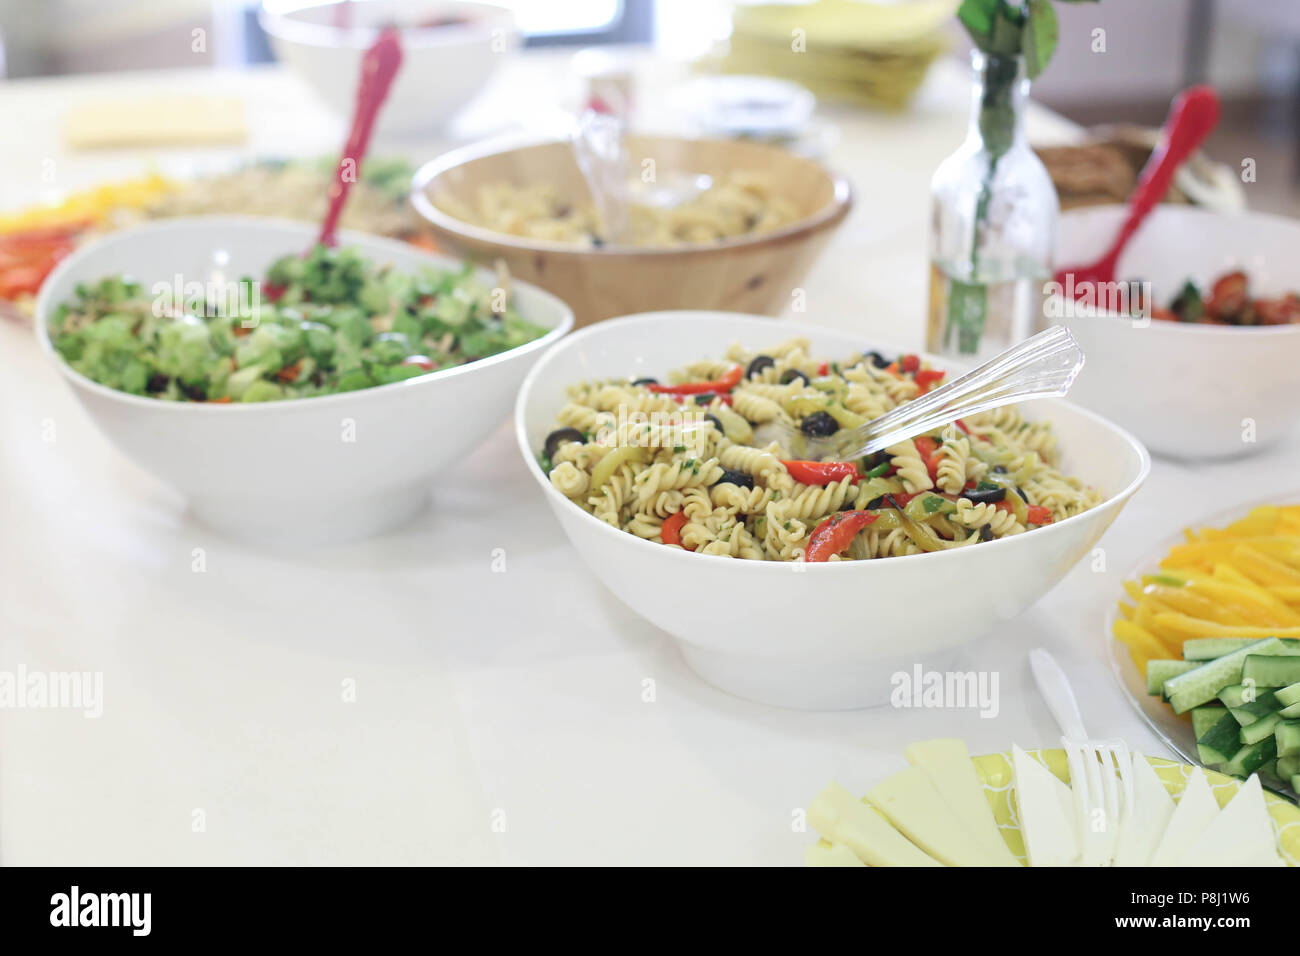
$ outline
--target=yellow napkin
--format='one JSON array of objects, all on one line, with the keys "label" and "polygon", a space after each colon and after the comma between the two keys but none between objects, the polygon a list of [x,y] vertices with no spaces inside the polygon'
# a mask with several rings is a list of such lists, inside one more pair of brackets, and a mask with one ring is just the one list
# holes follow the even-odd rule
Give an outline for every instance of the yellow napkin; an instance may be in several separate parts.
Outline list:
[{"label": "yellow napkin", "polygon": [[234,144],[243,142],[247,135],[242,102],[238,98],[189,95],[147,97],[87,103],[73,108],[65,115],[63,134],[65,144],[71,149],[88,149],[110,147],[127,147]]}]

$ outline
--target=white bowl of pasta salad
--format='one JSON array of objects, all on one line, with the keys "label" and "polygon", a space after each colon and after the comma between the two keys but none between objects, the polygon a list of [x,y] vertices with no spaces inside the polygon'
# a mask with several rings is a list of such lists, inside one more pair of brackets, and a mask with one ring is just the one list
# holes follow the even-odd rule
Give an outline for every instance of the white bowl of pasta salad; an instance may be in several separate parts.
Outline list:
[{"label": "white bowl of pasta salad", "polygon": [[[569,540],[601,581],[629,607],[674,637],[691,667],[709,683],[742,697],[801,709],[847,709],[877,704],[889,698],[891,674],[916,666],[939,667],[963,645],[1031,605],[1091,549],[1150,471],[1149,456],[1135,438],[1093,413],[1056,399],[984,413],[855,463],[816,463],[770,440],[773,420],[782,418],[811,435],[867,420],[943,381],[938,360],[864,342],[849,334],[732,313],[683,311],[641,314],[599,324],[562,341],[532,369],[515,406],[518,444]],[[917,607],[933,606],[938,588],[953,614],[917,614]]]}]

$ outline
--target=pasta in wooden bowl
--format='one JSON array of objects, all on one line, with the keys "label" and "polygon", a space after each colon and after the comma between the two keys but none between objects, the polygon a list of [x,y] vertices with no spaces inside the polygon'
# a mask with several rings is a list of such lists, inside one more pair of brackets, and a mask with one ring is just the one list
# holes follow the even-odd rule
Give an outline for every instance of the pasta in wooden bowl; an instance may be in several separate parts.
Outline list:
[{"label": "pasta in wooden bowl", "polygon": [[596,245],[599,233],[586,184],[569,142],[545,142],[505,148],[483,145],[455,150],[428,163],[415,174],[411,199],[437,243],[488,266],[502,259],[515,277],[538,284],[571,305],[579,326],[640,311],[702,307],[776,315],[785,307],[829,237],[851,208],[849,183],[817,162],[768,144],[747,141],[628,136],[627,151],[637,169],[710,176],[713,187],[673,212],[644,210],[632,216],[633,243]]}]

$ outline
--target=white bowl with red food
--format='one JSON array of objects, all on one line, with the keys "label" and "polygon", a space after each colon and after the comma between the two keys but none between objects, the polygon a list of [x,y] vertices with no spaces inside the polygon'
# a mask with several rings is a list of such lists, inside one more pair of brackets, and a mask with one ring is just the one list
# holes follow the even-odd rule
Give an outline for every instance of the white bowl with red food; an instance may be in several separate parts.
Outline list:
[{"label": "white bowl with red food", "polygon": [[[1071,399],[1127,427],[1156,454],[1185,460],[1238,458],[1285,440],[1300,419],[1300,265],[1300,221],[1259,213],[1222,213],[1191,207],[1162,205],[1152,213],[1117,264],[1117,286],[1101,290],[1081,289],[1083,300],[1069,296],[1070,289],[1052,291],[1045,304],[1046,321],[1068,325],[1088,360],[1071,393]],[[1108,247],[1128,211],[1122,206],[1099,206],[1063,213],[1058,231],[1057,266],[1092,262]]]},{"label": "white bowl with red food", "polygon": [[[1149,473],[1150,458],[1136,439],[1099,416],[1063,400],[1043,400],[1021,406],[1026,418],[1051,420],[1063,454],[1058,467],[1100,491],[1104,500],[1088,511],[1030,531],[966,547],[905,556],[852,561],[763,561],[699,554],[644,539],[606,523],[565,497],[537,464],[573,384],[661,376],[698,358],[723,354],[734,342],[758,350],[792,333],[766,318],[726,312],[678,311],[643,314],[600,322],[562,340],[535,365],[519,390],[515,418],[518,447],[575,553],[614,595],[677,642],[688,665],[710,684],[741,697],[798,709],[835,710],[871,706],[889,700],[892,676],[918,666],[940,670],[950,665],[962,648],[1032,605],[1087,555]],[[866,342],[852,334],[799,323],[798,334],[810,338],[810,356],[842,357],[871,350],[899,355],[900,349]],[[939,602],[954,613],[916,613]],[[943,359],[926,356],[933,367],[944,367]],[[844,536],[827,546],[842,550]]]},{"label": "white bowl with red food", "polygon": [[264,0],[258,18],[277,58],[295,72],[339,115],[349,116],[354,106],[363,55],[383,27],[396,26],[402,47],[402,64],[376,122],[381,133],[429,132],[441,128],[478,94],[518,41],[512,11],[486,3],[435,0],[348,0],[332,3],[315,0]]}]

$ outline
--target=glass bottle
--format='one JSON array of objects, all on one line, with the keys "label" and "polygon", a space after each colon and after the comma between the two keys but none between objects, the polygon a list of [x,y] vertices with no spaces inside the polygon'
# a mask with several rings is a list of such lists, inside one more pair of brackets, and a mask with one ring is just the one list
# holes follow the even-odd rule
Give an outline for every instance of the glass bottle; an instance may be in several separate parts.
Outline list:
[{"label": "glass bottle", "polygon": [[972,53],[975,83],[971,122],[964,144],[938,167],[932,179],[931,276],[927,348],[935,353],[977,363],[1033,333],[1042,322],[1045,283],[1050,282],[1059,202],[1049,174],[1024,137],[1022,115],[1029,88],[1022,57],[989,55],[977,50]]}]

